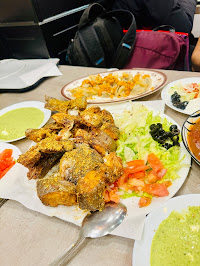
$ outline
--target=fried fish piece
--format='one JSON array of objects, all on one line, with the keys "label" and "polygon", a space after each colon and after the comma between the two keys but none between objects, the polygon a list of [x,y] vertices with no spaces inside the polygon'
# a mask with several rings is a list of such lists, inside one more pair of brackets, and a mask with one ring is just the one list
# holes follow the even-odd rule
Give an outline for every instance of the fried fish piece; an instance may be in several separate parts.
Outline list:
[{"label": "fried fish piece", "polygon": [[39,178],[43,177],[46,173],[57,161],[57,160],[61,158],[64,153],[64,152],[72,150],[74,147],[74,142],[72,141],[58,141],[54,139],[48,138],[42,140],[34,146],[33,146],[25,153],[19,156],[17,162],[23,165],[29,169],[28,176],[29,179],[34,178]]},{"label": "fried fish piece", "polygon": [[112,114],[108,111],[104,109],[101,111],[101,112],[103,120],[103,122],[110,123],[110,124],[114,124],[114,120]]},{"label": "fried fish piece", "polygon": [[77,188],[77,198],[79,206],[82,209],[86,209],[91,211],[102,210],[105,204],[105,202],[103,196],[105,190],[105,186],[104,173],[100,170],[95,170],[93,171],[87,172],[85,176],[78,179]]},{"label": "fried fish piece", "polygon": [[121,158],[117,156],[115,152],[111,152],[111,153],[107,155],[102,159],[104,159],[104,163],[102,167],[101,168],[102,172],[103,170],[105,174],[105,179],[106,183],[111,184],[115,182],[123,173],[123,165],[122,160]]},{"label": "fried fish piece", "polygon": [[26,130],[25,133],[26,137],[29,139],[34,141],[35,142],[39,142],[43,139],[48,138],[46,137],[56,138],[57,133],[63,128],[63,125],[54,123],[50,123],[52,124],[47,125],[42,128],[38,129],[31,129],[31,128]]},{"label": "fried fish piece", "polygon": [[64,152],[72,150],[74,147],[74,142],[71,140],[64,141],[60,141],[56,139],[48,138],[46,138],[44,139],[38,143],[37,143],[36,147],[40,152],[45,153],[49,153]]},{"label": "fried fish piece", "polygon": [[20,155],[17,161],[19,163],[23,165],[28,168],[29,168],[33,167],[36,162],[39,161],[42,155],[36,147],[37,146],[33,146],[25,153]]},{"label": "fried fish piece", "polygon": [[119,133],[119,128],[117,127],[113,124],[106,122],[104,123],[103,124],[100,129],[101,130],[103,131],[113,139],[115,140],[119,139],[120,131]]},{"label": "fried fish piece", "polygon": [[57,122],[55,123],[61,124],[65,127],[69,127],[72,128],[76,121],[77,123],[78,121],[78,116],[76,116],[64,113],[57,113],[53,115],[52,118]]},{"label": "fried fish piece", "polygon": [[37,180],[37,186],[36,184],[37,190],[37,194],[43,204],[47,206],[56,207],[59,205],[71,206],[76,204],[77,202],[76,186],[72,183],[62,179],[58,173],[48,177]]},{"label": "fried fish piece", "polygon": [[73,151],[66,152],[63,156],[60,161],[60,173],[62,178],[63,176],[66,180],[76,184],[79,178],[83,177],[86,173],[99,167],[103,163],[103,159],[99,153],[95,150],[91,148],[90,148],[88,144],[84,143],[80,144],[78,148],[71,150]]},{"label": "fried fish piece", "polygon": [[62,157],[63,153],[61,152],[57,152],[59,153],[49,154],[44,154],[42,155],[40,160],[39,161],[35,163],[33,167],[29,167],[29,171],[27,174],[28,179],[34,179],[43,178],[48,172],[59,160]]},{"label": "fried fish piece", "polygon": [[73,109],[77,108],[79,110],[85,110],[87,106],[87,101],[85,96],[81,97],[77,97],[74,99],[70,101],[70,106],[71,108],[69,109]]},{"label": "fried fish piece", "polygon": [[117,147],[117,145],[116,141],[112,138],[105,132],[99,129],[95,130],[91,130],[93,131],[89,132],[89,142],[88,142],[90,146],[94,148],[96,150],[103,156],[107,153],[109,153],[115,151]]},{"label": "fried fish piece", "polygon": [[100,107],[96,106],[93,106],[89,107],[82,112],[80,114],[81,120],[82,118],[81,122],[89,127],[100,127],[102,125],[103,121],[102,115]]},{"label": "fried fish piece", "polygon": [[67,113],[68,110],[76,108],[76,109],[80,110],[84,110],[87,106],[87,104],[86,97],[79,97],[69,101],[61,101],[57,99],[51,97],[47,97],[46,95],[45,99],[46,103],[45,104],[45,108],[49,109],[53,111],[57,111],[63,113]]},{"label": "fried fish piece", "polygon": [[79,130],[78,128],[74,134],[74,138],[76,139],[76,143],[78,142],[82,143],[83,142],[88,143],[89,139],[89,135],[88,131],[85,130],[80,128]]}]

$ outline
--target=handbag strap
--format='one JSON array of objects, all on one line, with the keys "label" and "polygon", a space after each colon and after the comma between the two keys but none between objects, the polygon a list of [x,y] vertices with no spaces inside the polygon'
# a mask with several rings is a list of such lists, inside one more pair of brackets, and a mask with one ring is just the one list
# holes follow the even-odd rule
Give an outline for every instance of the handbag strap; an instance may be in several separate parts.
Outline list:
[{"label": "handbag strap", "polygon": [[121,68],[126,64],[127,59],[129,56],[133,48],[136,37],[136,23],[134,15],[130,12],[125,10],[118,10],[114,11],[108,12],[109,16],[111,14],[117,18],[121,18],[125,20],[124,21],[130,20],[130,25],[128,30],[122,39],[116,50],[112,64],[112,66],[120,69]]},{"label": "handbag strap", "polygon": [[85,27],[79,30],[78,32],[79,38],[80,36],[80,41],[85,50],[86,53],[89,59],[93,66],[96,66],[104,68],[106,67],[105,56],[103,49],[101,45],[97,34],[93,26],[89,27]]},{"label": "handbag strap", "polygon": [[175,28],[173,26],[169,25],[163,25],[155,27],[152,31],[159,31],[159,30],[163,31],[167,31],[175,33]]},{"label": "handbag strap", "polygon": [[79,22],[78,29],[80,29],[94,20],[99,16],[100,16],[106,13],[106,11],[103,6],[97,3],[92,3],[94,4],[89,5],[87,9],[86,8],[82,15]]}]

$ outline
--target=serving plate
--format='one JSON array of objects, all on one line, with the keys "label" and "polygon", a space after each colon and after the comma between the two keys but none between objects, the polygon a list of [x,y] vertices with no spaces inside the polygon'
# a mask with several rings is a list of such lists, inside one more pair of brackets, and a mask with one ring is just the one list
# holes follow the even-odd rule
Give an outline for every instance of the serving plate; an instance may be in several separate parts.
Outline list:
[{"label": "serving plate", "polygon": [[[44,118],[42,122],[38,128],[40,128],[46,124],[49,119],[51,115],[51,111],[47,109],[44,108],[44,104],[43,102],[35,101],[25,101],[27,102],[22,102],[11,105],[1,110],[0,111],[0,117],[8,112],[16,109],[23,108],[31,107],[36,108],[42,111],[44,115]],[[1,142],[12,142],[25,138],[25,134],[24,136],[14,139],[8,140],[4,140],[0,139]]]},{"label": "serving plate", "polygon": [[[0,197],[5,198],[12,199],[17,201],[21,203],[28,208],[36,211],[40,212],[49,216],[55,216],[61,219],[72,223],[80,226],[84,217],[88,212],[81,210],[76,206],[72,206],[68,207],[64,206],[59,206],[55,208],[46,206],[42,204],[37,195],[36,186],[36,180],[28,180],[27,175],[28,169],[20,164],[16,164],[11,170],[13,171],[10,176],[11,177],[2,181],[0,187]],[[173,181],[173,183],[168,189],[169,195],[165,197],[153,197],[152,202],[148,207],[139,208],[138,204],[140,197],[133,197],[125,199],[122,199],[122,203],[126,205],[128,211],[128,215],[121,225],[116,229],[114,230],[112,234],[119,235],[125,237],[134,239],[135,235],[134,234],[137,229],[135,224],[142,220],[148,213],[157,208],[166,201],[175,195],[182,185],[187,177],[189,170],[191,161],[191,157],[187,152],[182,143],[181,144],[181,159],[184,155],[185,157],[183,161],[184,167],[179,170],[178,173],[180,177]],[[128,101],[123,103],[106,105],[103,107],[114,115],[126,109],[131,109],[131,105]],[[161,116],[167,119],[174,124],[177,124],[171,118],[164,114],[160,113]],[[158,113],[158,109],[154,110],[156,115]],[[137,102],[132,104],[138,104]],[[138,220],[140,216],[141,220]],[[155,102],[153,105],[155,106]],[[140,224],[138,224],[140,228]]]},{"label": "serving plate", "polygon": [[189,206],[200,206],[200,195],[198,194],[191,194],[187,195],[184,195],[173,198],[168,201],[164,203],[158,208],[149,214],[145,220],[145,224],[142,239],[140,240],[135,241],[133,252],[132,265],[135,266],[149,266],[150,264],[150,258],[151,244],[154,236],[161,222],[168,217],[173,210],[180,211],[183,209],[187,208]]},{"label": "serving plate", "polygon": [[[191,83],[200,83],[200,77],[193,77],[189,78],[186,78],[177,80],[172,82],[168,84],[162,89],[161,93],[161,97],[165,104],[176,111],[180,112],[181,113],[190,115],[191,114],[199,109],[200,109],[200,98],[198,104],[194,106],[194,104],[191,104],[191,106],[189,110],[187,107],[183,110],[179,108],[177,108],[172,104],[171,100],[171,96],[168,92],[170,88],[174,86],[176,83],[181,82],[183,85]],[[195,103],[196,99],[189,101]]]},{"label": "serving plate", "polygon": [[[103,78],[111,73],[114,74],[118,74],[120,75],[125,72],[133,75],[134,76],[137,74],[141,74],[143,75],[148,74],[152,80],[152,85],[150,86],[154,88],[155,89],[139,94],[135,95],[131,95],[127,97],[120,97],[122,98],[114,97],[113,98],[107,97],[109,98],[103,97],[93,97],[92,99],[88,99],[87,102],[90,103],[111,103],[138,99],[151,94],[157,91],[162,88],[165,84],[167,80],[167,78],[165,74],[159,71],[142,69],[128,69],[126,70],[122,70],[112,71],[101,73],[94,74],[96,75],[100,74]],[[62,88],[61,93],[66,99],[72,99],[73,97],[70,91],[70,89],[75,88],[81,85],[84,80],[89,78],[89,76],[86,76],[79,79],[73,81],[67,84]]]},{"label": "serving plate", "polygon": [[198,119],[199,121],[200,117],[200,110],[197,111],[188,117],[183,124],[181,132],[183,143],[185,146],[185,147],[189,153],[196,162],[196,163],[200,165],[200,162],[193,153],[190,148],[188,142],[188,134],[190,131],[191,126],[195,124]]}]

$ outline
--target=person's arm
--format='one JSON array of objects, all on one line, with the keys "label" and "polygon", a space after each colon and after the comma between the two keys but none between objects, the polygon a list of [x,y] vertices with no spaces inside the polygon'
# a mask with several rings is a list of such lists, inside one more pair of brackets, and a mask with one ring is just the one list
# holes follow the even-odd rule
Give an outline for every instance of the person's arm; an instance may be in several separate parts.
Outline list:
[{"label": "person's arm", "polygon": [[198,41],[192,54],[191,60],[192,62],[192,71],[195,71],[200,72],[200,36],[198,40]]},{"label": "person's arm", "polygon": [[170,25],[174,27],[176,31],[191,33],[192,28],[193,24],[193,20],[196,7],[196,0],[144,0],[145,5],[147,8],[149,13],[157,26],[162,25]]}]

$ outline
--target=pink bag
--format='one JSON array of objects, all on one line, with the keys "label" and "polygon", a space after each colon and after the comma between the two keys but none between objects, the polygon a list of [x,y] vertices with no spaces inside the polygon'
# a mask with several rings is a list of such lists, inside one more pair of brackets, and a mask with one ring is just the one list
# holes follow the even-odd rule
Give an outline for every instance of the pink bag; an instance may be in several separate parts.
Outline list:
[{"label": "pink bag", "polygon": [[137,30],[136,39],[133,50],[130,56],[130,59],[125,67],[126,69],[131,68],[146,68],[163,69],[186,70],[190,71],[189,62],[189,38],[187,33],[178,33],[166,31]]}]

